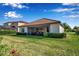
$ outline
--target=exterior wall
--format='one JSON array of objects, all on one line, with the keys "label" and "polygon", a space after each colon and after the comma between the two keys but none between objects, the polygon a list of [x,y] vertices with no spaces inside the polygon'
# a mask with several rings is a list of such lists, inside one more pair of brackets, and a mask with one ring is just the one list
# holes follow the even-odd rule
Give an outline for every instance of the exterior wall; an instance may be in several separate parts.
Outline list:
[{"label": "exterior wall", "polygon": [[64,32],[64,28],[59,24],[50,24],[49,32],[52,33],[63,33]]},{"label": "exterior wall", "polygon": [[18,23],[18,26],[25,25],[25,23],[20,23],[22,22]]},{"label": "exterior wall", "polygon": [[22,28],[18,27],[17,32],[21,32],[20,28],[21,29]]},{"label": "exterior wall", "polygon": [[62,33],[64,32],[64,28],[60,25],[59,26],[59,30],[60,28],[59,32]]},{"label": "exterior wall", "polygon": [[18,27],[18,32],[23,33],[22,30],[23,29],[24,29],[24,33],[28,33],[28,28],[26,27]]},{"label": "exterior wall", "polygon": [[28,33],[28,28],[26,27],[24,27],[24,32],[27,33]]},{"label": "exterior wall", "polygon": [[10,23],[7,25],[12,26],[17,26],[17,23]]},{"label": "exterior wall", "polygon": [[50,24],[49,32],[52,33],[59,33],[59,25],[57,24]]}]

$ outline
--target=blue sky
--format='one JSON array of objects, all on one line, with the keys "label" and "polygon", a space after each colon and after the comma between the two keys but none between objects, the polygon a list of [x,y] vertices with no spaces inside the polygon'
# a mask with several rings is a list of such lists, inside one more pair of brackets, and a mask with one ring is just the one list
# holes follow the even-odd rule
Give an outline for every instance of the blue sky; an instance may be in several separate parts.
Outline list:
[{"label": "blue sky", "polygon": [[24,21],[29,22],[37,20],[37,19],[46,18],[57,20],[61,21],[63,23],[64,22],[68,23],[71,27],[78,26],[79,26],[79,4],[77,3],[0,3],[0,25],[1,25],[6,22],[11,21]]}]

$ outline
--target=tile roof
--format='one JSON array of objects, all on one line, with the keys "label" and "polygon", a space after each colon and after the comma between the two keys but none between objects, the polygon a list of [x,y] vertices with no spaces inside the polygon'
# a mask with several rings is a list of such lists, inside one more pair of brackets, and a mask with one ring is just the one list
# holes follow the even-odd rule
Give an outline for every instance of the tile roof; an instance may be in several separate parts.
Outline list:
[{"label": "tile roof", "polygon": [[18,23],[19,22],[23,23],[27,23],[29,22],[21,21],[12,21],[10,22],[5,22],[8,23]]},{"label": "tile roof", "polygon": [[50,19],[44,18],[37,20],[24,25],[19,26],[21,27],[26,26],[32,26],[45,24],[54,23],[60,23],[60,21]]}]

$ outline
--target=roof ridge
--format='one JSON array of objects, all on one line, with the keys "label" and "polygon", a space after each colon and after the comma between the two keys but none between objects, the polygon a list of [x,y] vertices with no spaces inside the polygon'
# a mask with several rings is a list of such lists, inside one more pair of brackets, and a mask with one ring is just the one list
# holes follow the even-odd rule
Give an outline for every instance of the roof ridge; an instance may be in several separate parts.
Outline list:
[{"label": "roof ridge", "polygon": [[30,23],[36,22],[40,20],[45,20],[43,19],[54,21],[59,22],[61,21],[55,20],[54,20],[46,18],[42,18],[31,22]]}]

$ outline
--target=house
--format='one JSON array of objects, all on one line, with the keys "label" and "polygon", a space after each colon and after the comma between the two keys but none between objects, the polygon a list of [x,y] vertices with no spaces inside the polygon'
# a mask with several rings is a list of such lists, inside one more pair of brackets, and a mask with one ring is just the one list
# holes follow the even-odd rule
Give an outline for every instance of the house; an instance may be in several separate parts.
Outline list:
[{"label": "house", "polygon": [[18,26],[22,25],[26,23],[27,23],[29,22],[19,21],[13,21],[9,22],[4,23],[4,25],[2,25],[6,28],[9,28],[15,30],[17,30]]},{"label": "house", "polygon": [[8,30],[12,30],[9,28],[5,28],[5,27],[0,25],[0,31]]},{"label": "house", "polygon": [[19,33],[23,33],[36,35],[45,33],[49,32],[50,33],[63,33],[64,32],[64,28],[60,21],[50,19],[44,18],[38,20],[25,24],[24,24],[20,26],[18,26],[18,29],[17,29]]}]

